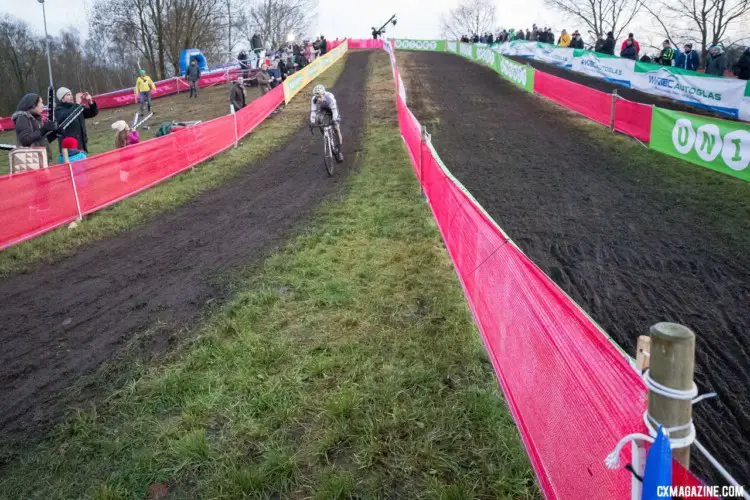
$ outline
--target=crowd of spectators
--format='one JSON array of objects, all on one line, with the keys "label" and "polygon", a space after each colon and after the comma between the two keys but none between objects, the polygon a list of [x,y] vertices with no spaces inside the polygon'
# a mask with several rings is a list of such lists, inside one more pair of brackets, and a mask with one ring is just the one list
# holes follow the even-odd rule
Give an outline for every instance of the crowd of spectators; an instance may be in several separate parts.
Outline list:
[{"label": "crowd of spectators", "polygon": [[[691,43],[686,43],[681,51],[668,40],[663,41],[661,50],[658,54],[648,55],[642,53],[641,45],[632,32],[622,42],[616,54],[616,40],[611,30],[605,37],[599,35],[590,50],[602,54],[615,55],[632,60],[669,66],[695,71],[701,68],[701,59],[698,52],[694,50]],[[489,32],[483,34],[463,35],[460,40],[465,43],[482,43],[490,45],[518,40],[535,41],[567,48],[586,49],[581,33],[577,29],[571,34],[564,28],[556,39],[551,28],[545,27],[540,29],[534,24],[531,30],[503,29],[494,34]],[[726,51],[721,43],[711,45],[708,49],[704,67],[705,74],[721,76],[730,68]],[[745,48],[735,65],[731,68],[737,77],[744,80],[750,79],[750,48]]]}]

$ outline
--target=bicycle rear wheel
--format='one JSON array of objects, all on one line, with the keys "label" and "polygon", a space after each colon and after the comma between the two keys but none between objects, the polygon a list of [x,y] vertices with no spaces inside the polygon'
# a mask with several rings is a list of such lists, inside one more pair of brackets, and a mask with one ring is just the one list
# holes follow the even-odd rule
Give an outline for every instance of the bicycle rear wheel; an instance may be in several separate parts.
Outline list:
[{"label": "bicycle rear wheel", "polygon": [[324,157],[323,157],[326,170],[329,177],[332,177],[334,173],[334,161],[332,147],[332,143],[330,135],[330,131],[326,131],[323,136],[324,140]]}]

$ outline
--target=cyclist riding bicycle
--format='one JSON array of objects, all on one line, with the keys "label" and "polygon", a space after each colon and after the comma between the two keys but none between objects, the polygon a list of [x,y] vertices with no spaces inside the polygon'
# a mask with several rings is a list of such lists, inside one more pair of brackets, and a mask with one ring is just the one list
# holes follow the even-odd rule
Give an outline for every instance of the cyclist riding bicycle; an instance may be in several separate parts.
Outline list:
[{"label": "cyclist riding bicycle", "polygon": [[[311,102],[310,129],[316,126],[321,128],[331,124],[331,122],[337,133],[339,150],[342,146],[343,142],[340,127],[340,117],[335,97],[332,93],[326,91],[324,85],[316,85],[313,91],[313,96]],[[338,156],[338,152],[334,153]]]}]

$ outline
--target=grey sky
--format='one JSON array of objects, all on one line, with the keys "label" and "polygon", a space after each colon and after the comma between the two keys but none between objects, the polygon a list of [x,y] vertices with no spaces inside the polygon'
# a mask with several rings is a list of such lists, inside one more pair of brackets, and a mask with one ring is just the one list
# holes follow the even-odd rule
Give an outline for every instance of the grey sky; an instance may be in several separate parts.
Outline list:
[{"label": "grey sky", "polygon": [[[397,27],[389,27],[386,34],[390,37],[438,38],[440,34],[440,14],[458,4],[458,0],[380,0],[376,2],[360,2],[349,0],[319,0],[318,21],[313,33],[323,33],[330,39],[341,37],[363,38],[370,36],[370,27],[378,23],[383,23],[395,12],[398,16]],[[498,24],[510,28],[530,28],[533,23],[562,25],[558,17],[543,6],[542,0],[523,0],[524,9],[518,9],[518,0],[497,0]],[[46,0],[47,22],[51,35],[71,26],[76,26],[84,34],[87,28],[86,7],[93,5],[94,0]],[[39,33],[43,33],[42,6],[35,0],[0,0],[0,13],[8,13],[30,23]]]}]

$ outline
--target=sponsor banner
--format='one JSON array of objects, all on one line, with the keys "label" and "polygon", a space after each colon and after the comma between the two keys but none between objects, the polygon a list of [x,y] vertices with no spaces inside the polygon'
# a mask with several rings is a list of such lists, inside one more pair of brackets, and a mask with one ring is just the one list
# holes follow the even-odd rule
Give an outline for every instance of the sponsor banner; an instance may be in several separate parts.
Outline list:
[{"label": "sponsor banner", "polygon": [[497,69],[501,76],[529,92],[533,93],[534,83],[534,69],[530,66],[518,63],[502,56],[498,55],[498,65]]},{"label": "sponsor banner", "polygon": [[652,116],[650,149],[655,150],[716,171],[737,177],[750,182],[750,125],[723,120],[708,118],[654,107]]},{"label": "sponsor banner", "polygon": [[464,43],[459,43],[459,54],[463,56],[463,57],[472,58],[473,54],[472,45]]},{"label": "sponsor banner", "polygon": [[527,57],[534,58],[539,44],[537,42],[529,41],[516,40],[509,43],[509,49],[507,55],[522,57]]},{"label": "sponsor banner", "polygon": [[587,74],[587,75],[606,80],[623,86],[630,87],[630,82],[635,69],[636,62],[632,60],[581,50],[575,50],[572,68],[575,71]]},{"label": "sponsor banner", "polygon": [[574,49],[557,47],[552,45],[542,44],[538,44],[535,50],[534,58],[546,62],[560,66],[569,68],[572,67],[574,56]]},{"label": "sponsor banner", "polygon": [[496,58],[500,56],[496,53],[486,46],[474,46],[474,51],[475,53],[473,59],[478,62],[480,62],[496,70],[497,72],[497,67]]},{"label": "sponsor banner", "polygon": [[458,43],[457,41],[446,41],[445,44],[446,49],[448,52],[457,53],[459,52]]},{"label": "sponsor banner", "polygon": [[423,40],[401,39],[397,39],[394,44],[395,50],[408,50],[431,51],[445,52],[445,42],[442,40]]},{"label": "sponsor banner", "polygon": [[283,82],[283,87],[286,104],[301,90],[318,76],[341,58],[346,52],[348,48],[348,43],[342,43],[334,49],[324,55],[319,57],[306,67],[290,76]]},{"label": "sponsor banner", "polygon": [[631,87],[651,94],[663,96],[700,107],[716,110],[734,117],[738,117],[744,96],[747,82],[738,79],[706,76],[701,76],[697,73],[673,68],[641,63],[636,63],[634,72],[631,79]]}]

